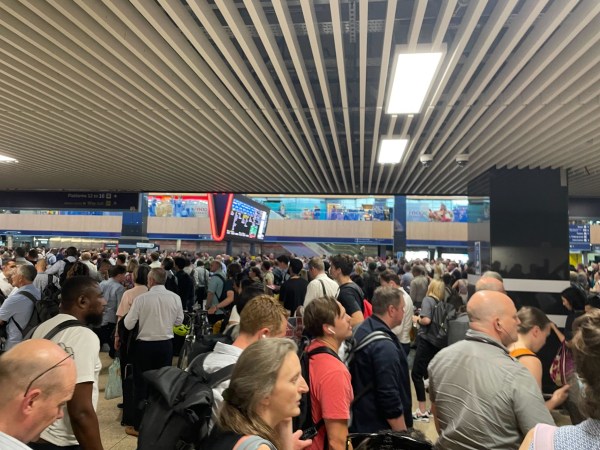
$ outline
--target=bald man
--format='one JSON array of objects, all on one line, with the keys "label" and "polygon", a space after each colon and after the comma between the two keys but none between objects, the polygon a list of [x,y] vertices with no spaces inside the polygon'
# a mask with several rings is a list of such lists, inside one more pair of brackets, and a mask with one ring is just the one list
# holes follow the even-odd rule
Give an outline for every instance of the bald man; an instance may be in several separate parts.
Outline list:
[{"label": "bald man", "polygon": [[503,282],[502,276],[496,272],[490,271],[486,271],[480,278],[476,283],[475,288],[476,291],[488,290],[492,291],[496,291],[506,293]]},{"label": "bald man", "polygon": [[519,321],[513,301],[500,291],[477,291],[468,302],[467,309],[470,329],[467,333],[466,339],[444,349],[437,354],[431,362],[428,369],[430,382],[429,389],[436,428],[440,436],[435,447],[446,450],[471,449],[518,449],[525,435],[538,423],[554,424],[535,380],[525,367],[510,356],[506,347],[517,340],[517,328]]},{"label": "bald man", "polygon": [[0,448],[4,450],[21,449],[30,449],[25,443],[38,439],[42,431],[56,420],[63,417],[65,404],[73,395],[76,378],[76,369],[72,356],[55,343],[44,339],[31,339],[18,344],[0,357],[0,429]]},{"label": "bald man", "polygon": [[[456,318],[449,321],[448,324],[448,345],[451,345],[464,339],[469,328],[469,319],[467,314],[461,313]],[[486,271],[477,282],[475,286],[476,292],[485,290],[490,291],[494,291],[506,294],[501,275],[496,272],[490,271]]]}]

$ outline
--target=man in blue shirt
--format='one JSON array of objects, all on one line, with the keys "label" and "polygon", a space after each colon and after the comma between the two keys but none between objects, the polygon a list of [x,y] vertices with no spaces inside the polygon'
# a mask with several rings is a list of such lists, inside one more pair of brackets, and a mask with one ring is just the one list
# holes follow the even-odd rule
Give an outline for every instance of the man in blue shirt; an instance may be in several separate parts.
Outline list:
[{"label": "man in blue shirt", "polygon": [[[402,323],[404,312],[404,301],[399,290],[389,287],[380,287],[375,290],[372,300],[373,315],[364,321],[355,332],[356,349],[350,356],[349,367],[355,400],[352,406],[353,417],[350,432],[373,433],[385,430],[402,431],[412,427],[411,395],[407,359],[392,329]],[[372,342],[359,351],[360,343],[374,332],[379,332],[384,338]]]},{"label": "man in blue shirt", "polygon": [[125,266],[119,265],[114,265],[109,270],[110,279],[100,282],[100,288],[105,299],[106,299],[107,305],[104,311],[102,325],[98,328],[94,329],[100,340],[101,348],[104,343],[108,343],[110,349],[109,354],[110,358],[115,358],[114,340],[113,336],[117,321],[116,312],[120,303],[125,290],[123,284],[127,272]]},{"label": "man in blue shirt", "polygon": [[12,277],[12,285],[17,288],[4,302],[0,308],[0,325],[7,324],[7,332],[8,336],[5,349],[8,350],[23,340],[23,336],[21,331],[28,323],[31,317],[34,306],[34,302],[41,298],[41,292],[33,285],[33,281],[37,275],[37,271],[33,265],[23,265],[15,267]]}]

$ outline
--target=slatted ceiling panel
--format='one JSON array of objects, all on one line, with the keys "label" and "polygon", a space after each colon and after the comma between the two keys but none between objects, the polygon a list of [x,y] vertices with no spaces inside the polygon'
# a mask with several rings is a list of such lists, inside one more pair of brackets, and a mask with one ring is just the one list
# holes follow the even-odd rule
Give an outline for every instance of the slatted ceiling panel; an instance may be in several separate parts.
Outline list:
[{"label": "slatted ceiling panel", "polygon": [[[234,127],[228,125],[228,118],[223,114],[223,120],[211,119],[205,115],[203,119],[211,122],[211,127],[221,132],[215,135],[215,138],[224,142],[224,148],[229,148],[232,154],[231,156],[246,159],[252,164],[260,168],[265,164],[268,170],[275,170],[273,166],[269,167],[270,162],[266,157],[259,158],[264,154],[261,152],[253,153],[249,153],[242,149],[237,149],[238,145],[231,140],[231,136],[236,134]],[[165,19],[163,11],[157,8],[151,9],[151,3],[145,2],[148,8],[143,11],[146,13],[146,18],[158,24],[170,25],[170,22]],[[175,55],[171,53],[171,49],[157,36],[155,39],[155,51],[160,53],[160,55],[163,59],[170,58],[175,61],[171,64],[179,63]],[[222,155],[218,148],[213,147],[214,155],[213,159],[222,161],[223,166],[220,173],[227,173],[228,162],[221,158]],[[147,26],[145,21],[136,20],[139,24],[134,27],[142,34]],[[121,16],[129,17],[133,20],[137,19],[136,11],[132,10],[130,14],[122,10],[120,11]],[[239,134],[239,138],[249,146],[256,144],[252,140],[248,140],[243,134]],[[193,85],[195,81],[195,77],[191,74],[186,74],[190,84]],[[152,33],[155,31],[147,27],[146,33]],[[171,32],[175,32],[181,38],[173,26]],[[207,111],[208,115],[212,115],[212,111],[203,109]],[[122,7],[127,4],[115,5],[115,7],[119,6]],[[170,30],[162,30],[166,34]]]},{"label": "slatted ceiling panel", "polygon": [[[438,73],[435,87],[424,105],[423,118],[418,122],[417,129],[412,135],[408,153],[407,164],[413,157],[413,164],[408,170],[398,171],[398,175],[395,180],[393,186],[397,185],[403,172],[410,173],[411,177],[403,177],[400,190],[409,188],[413,184],[428,178],[433,178],[428,173],[435,173],[436,166],[439,162],[438,156],[434,160],[432,166],[425,173],[419,174],[423,169],[418,162],[418,152],[414,151],[420,141],[423,130],[432,117],[434,109],[425,107],[425,105],[434,105],[438,103],[455,70],[461,70],[460,62],[465,49],[478,25],[486,6],[485,2],[471,2],[466,9],[455,36],[450,46],[446,47],[445,65]],[[435,128],[439,129],[439,125],[429,129],[429,137],[436,132]],[[434,156],[435,152],[427,151]],[[443,114],[443,110],[437,110]]]},{"label": "slatted ceiling panel", "polygon": [[[432,126],[438,130],[445,126],[447,130],[452,130],[469,111],[470,106],[475,103],[487,85],[498,71],[508,56],[545,6],[544,1],[526,3],[517,17],[512,19],[510,27],[514,32],[507,34],[495,48],[491,55],[486,55],[486,63],[477,75],[477,78],[470,83],[468,90],[464,94],[460,91],[451,93],[451,95],[462,95],[462,99],[454,97],[449,103],[457,106],[453,116],[448,117],[450,112],[448,108],[440,108],[439,112],[446,120],[436,119],[437,124]],[[433,151],[430,148],[436,133],[429,133],[421,146],[427,153],[434,154],[441,148],[436,144]],[[451,127],[450,120],[454,121]],[[448,134],[442,139],[447,138]]]},{"label": "slatted ceiling panel", "polygon": [[340,134],[341,136],[345,135],[346,151],[347,158],[350,171],[350,191],[356,193],[358,189],[356,184],[352,137],[353,132],[351,128],[348,95],[348,88],[346,80],[346,67],[344,47],[344,39],[342,27],[341,8],[339,0],[332,0],[330,5],[335,48],[335,53],[339,83],[340,96],[343,116],[343,121],[344,125],[343,130]]},{"label": "slatted ceiling panel", "polygon": [[[406,46],[408,51],[413,51],[416,49],[420,33],[422,29],[424,16],[428,2],[425,0],[417,0],[415,3],[407,35],[407,41]],[[381,190],[381,182],[384,172],[387,171],[387,175],[385,183],[387,185],[392,175],[397,168],[395,165],[380,165],[375,191]],[[407,116],[403,116],[403,121],[401,119],[402,129],[397,136],[401,138],[409,138],[408,131],[414,115]],[[398,119],[398,115],[392,115],[388,127],[387,136],[392,137],[395,133],[396,123]],[[388,80],[387,93],[390,88],[389,84],[391,80]],[[403,161],[406,154],[406,150],[401,160]],[[390,74],[393,69],[390,66]]]},{"label": "slatted ceiling panel", "polygon": [[[574,24],[583,17],[568,16],[576,1],[570,4],[558,2],[553,4],[547,15],[540,16],[545,23],[535,23],[533,29],[514,52],[508,55],[500,72],[479,98],[466,113],[460,124],[454,123],[445,130],[444,136],[439,142],[438,147],[444,146],[444,156],[435,160],[430,170],[441,166],[446,168],[442,173],[439,187],[442,191],[450,187],[443,183],[446,181],[455,188],[461,184],[465,186],[468,179],[478,172],[473,169],[478,160],[482,162],[481,172],[495,165],[495,160],[502,156],[486,151],[478,151],[470,146],[480,149],[478,138],[483,133],[483,139],[490,137],[491,133],[488,127],[498,124],[498,116],[507,108],[507,99],[515,96],[514,92],[521,92],[528,82],[523,70],[526,65],[525,71],[538,70],[552,60],[548,57],[539,57],[540,53],[536,54],[550,37],[555,40],[554,46],[564,45],[558,40],[566,37],[567,33],[557,36],[552,34],[561,23],[556,17],[561,17]],[[468,151],[474,155],[474,161],[470,161],[468,169],[464,170],[451,163],[457,154]],[[521,102],[510,105],[517,111],[521,109]],[[404,186],[409,189],[418,187],[418,182],[411,186]],[[510,39],[508,32],[504,34],[503,39]],[[526,64],[532,59],[532,64]]]},{"label": "slatted ceiling panel", "polygon": [[305,151],[303,142],[290,113],[287,108],[285,100],[280,94],[276,84],[276,80],[273,79],[251,35],[248,31],[244,22],[236,7],[230,2],[217,1],[216,3],[221,9],[227,22],[232,30],[234,36],[245,55],[249,57],[249,61],[256,76],[262,85],[284,124],[287,131],[292,135],[295,145],[299,148],[304,159],[300,160],[296,151],[291,151],[290,155],[282,154],[288,166],[294,165],[302,171],[303,178],[307,180],[312,180],[305,166],[308,165],[314,171],[314,165],[312,160]]},{"label": "slatted ceiling panel", "polygon": [[[301,90],[306,100],[313,124],[313,128],[316,132],[321,151],[324,155],[327,166],[323,177],[331,192],[343,192],[340,188],[338,177],[332,176],[330,171],[333,164],[332,158],[327,141],[324,128],[316,103],[314,90],[310,82],[309,75],[302,55],[302,51],[299,44],[298,37],[293,25],[291,12],[285,2],[274,2],[273,7],[275,12],[285,40],[293,65],[295,71],[299,81]],[[318,178],[322,178],[317,174],[314,175]]]},{"label": "slatted ceiling panel", "polygon": [[[328,175],[324,168],[322,159],[319,154],[317,144],[311,131],[309,122],[303,110],[303,93],[295,91],[292,79],[292,75],[288,71],[284,59],[267,18],[266,14],[262,6],[253,1],[244,1],[245,5],[253,22],[259,25],[257,28],[257,32],[264,46],[274,70],[277,76],[283,90],[290,104],[291,110],[295,116],[300,127],[301,136],[306,142],[311,152],[311,156],[305,154],[305,158],[309,165],[313,173],[318,173],[325,178]],[[317,190],[326,191],[322,182]],[[314,177],[308,176],[308,179],[314,181]],[[289,132],[294,132],[293,128]],[[318,166],[318,172],[315,166]]]},{"label": "slatted ceiling panel", "polygon": [[377,98],[372,139],[371,152],[371,159],[369,169],[369,175],[366,187],[367,191],[374,191],[373,180],[374,170],[376,166],[377,155],[380,138],[379,136],[384,105],[386,84],[389,71],[391,50],[395,23],[397,0],[390,0],[387,4],[386,18],[383,38],[381,58],[381,65],[377,85]]},{"label": "slatted ceiling panel", "polygon": [[[597,13],[590,16],[590,8],[585,8],[581,10],[576,10],[549,40],[550,45],[554,39],[555,45],[550,46],[546,43],[534,57],[529,65],[516,76],[502,95],[504,102],[510,103],[510,108],[497,104],[486,110],[476,130],[472,129],[470,139],[462,145],[474,147],[475,153],[474,160],[470,162],[468,170],[476,170],[480,167],[489,167],[505,156],[503,152],[491,152],[485,146],[496,148],[502,145],[501,132],[507,134],[523,123],[528,123],[538,114],[543,114],[544,104],[532,104],[539,97],[549,100],[555,98],[558,92],[576,81],[571,77],[560,76],[576,60],[582,63],[581,59],[575,59],[577,49],[591,45],[586,41],[593,36],[591,32],[584,42],[575,42],[569,44],[571,38],[578,37]],[[544,149],[543,158],[535,162],[531,167],[537,167],[549,157],[557,158],[559,154],[564,154],[565,149],[549,143]],[[510,150],[511,157],[508,161],[518,161],[528,157],[531,146],[523,146],[519,143]],[[560,121],[565,118],[564,110],[554,115],[553,119]],[[543,90],[543,86],[548,86],[555,78],[556,82],[554,89]],[[526,133],[535,133],[537,129],[529,125]],[[449,173],[442,182],[453,183]],[[494,163],[489,156],[493,154],[497,154]],[[477,151],[483,148],[487,151]],[[580,75],[585,72],[577,71]]]},{"label": "slatted ceiling panel", "polygon": [[[301,0],[300,3],[307,28],[307,34],[314,63],[320,89],[317,94],[323,103],[326,120],[322,118],[322,121],[328,125],[339,169],[341,169],[336,171],[341,177],[335,176],[336,185],[344,192],[350,192],[344,169],[342,169],[345,165],[342,159],[342,151],[340,147],[339,136],[334,115],[331,97],[331,89],[329,80],[326,71],[321,38],[318,31],[315,7],[309,0]],[[331,146],[328,146],[331,151]]]},{"label": "slatted ceiling panel", "polygon": [[[215,0],[134,0],[117,2],[106,0],[7,0],[0,2],[0,153],[19,159],[19,164],[0,164],[0,189],[117,189],[159,191],[248,191],[249,182],[256,191],[279,193],[465,194],[468,181],[492,167],[563,168],[569,172],[569,189],[572,195],[600,195],[600,162],[596,156],[600,139],[600,3],[595,0],[484,1],[394,0]],[[445,45],[447,54],[426,103],[432,106],[411,117],[386,115],[384,109],[395,45]],[[377,164],[379,140],[386,135],[410,136],[410,143],[401,163],[392,167]],[[470,165],[462,170],[453,162],[457,154],[469,152]],[[424,169],[418,159],[423,152],[433,155],[432,167]]]}]

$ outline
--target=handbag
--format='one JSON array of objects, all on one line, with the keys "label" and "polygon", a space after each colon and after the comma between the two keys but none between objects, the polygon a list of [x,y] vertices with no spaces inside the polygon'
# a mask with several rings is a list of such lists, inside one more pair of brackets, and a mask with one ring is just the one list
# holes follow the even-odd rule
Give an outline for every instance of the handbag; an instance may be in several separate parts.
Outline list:
[{"label": "handbag", "polygon": [[107,384],[105,390],[105,399],[108,400],[121,397],[123,394],[122,389],[122,385],[120,363],[119,358],[115,358],[108,370],[108,377]]},{"label": "handbag", "polygon": [[574,362],[572,352],[567,346],[565,341],[563,341],[550,367],[550,376],[552,380],[557,386],[561,387],[566,384],[569,377],[574,371]]}]

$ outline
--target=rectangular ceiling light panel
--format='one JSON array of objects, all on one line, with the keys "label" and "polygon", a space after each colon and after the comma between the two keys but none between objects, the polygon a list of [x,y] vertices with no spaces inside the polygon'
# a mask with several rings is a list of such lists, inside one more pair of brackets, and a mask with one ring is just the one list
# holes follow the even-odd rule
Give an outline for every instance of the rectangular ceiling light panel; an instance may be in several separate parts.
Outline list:
[{"label": "rectangular ceiling light panel", "polygon": [[415,114],[420,112],[437,70],[443,55],[443,52],[411,53],[402,53],[400,49],[396,54],[395,63],[392,74],[392,85],[388,99],[387,114]]},{"label": "rectangular ceiling light panel", "polygon": [[396,139],[398,138],[391,139],[385,138],[381,140],[379,154],[378,162],[382,164],[396,164],[400,162],[408,143],[408,139]]},{"label": "rectangular ceiling light panel", "polygon": [[4,155],[0,155],[0,163],[7,163],[18,162],[15,158],[9,157]]}]

